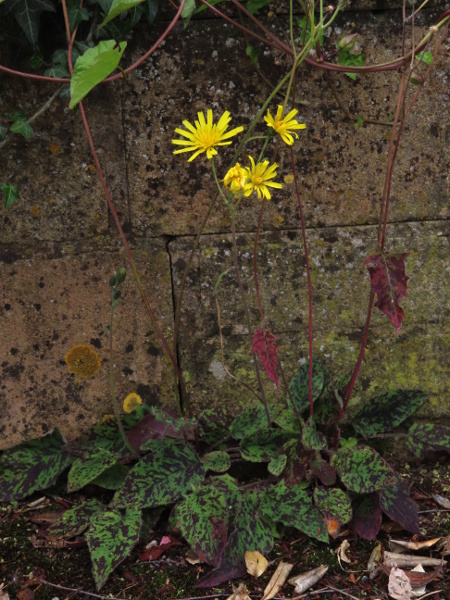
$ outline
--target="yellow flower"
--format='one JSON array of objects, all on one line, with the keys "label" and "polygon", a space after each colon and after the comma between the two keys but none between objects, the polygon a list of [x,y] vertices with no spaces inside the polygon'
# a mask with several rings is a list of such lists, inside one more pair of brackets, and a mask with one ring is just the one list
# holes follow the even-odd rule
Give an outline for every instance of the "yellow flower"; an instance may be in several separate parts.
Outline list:
[{"label": "yellow flower", "polygon": [[78,376],[84,378],[92,378],[100,369],[101,365],[101,361],[96,351],[88,345],[78,345],[71,348],[65,356],[65,360],[68,366],[69,373],[73,373]]},{"label": "yellow flower", "polygon": [[102,422],[107,422],[113,420],[115,418],[113,414],[105,414],[102,418]]},{"label": "yellow flower", "polygon": [[208,108],[206,121],[203,112],[198,112],[198,120],[195,121],[195,127],[188,121],[184,119],[183,124],[188,131],[178,128],[174,131],[188,140],[172,140],[173,144],[187,147],[173,151],[177,154],[185,152],[195,152],[189,159],[189,162],[193,160],[200,154],[206,151],[207,158],[210,159],[217,154],[215,146],[222,146],[231,144],[231,141],[225,141],[243,131],[242,125],[226,133],[226,130],[231,119],[229,111],[225,111],[219,120],[217,124],[213,124],[213,117],[212,110]]},{"label": "yellow flower", "polygon": [[241,167],[238,162],[234,167],[230,168],[226,175],[225,174],[224,183],[225,187],[229,188],[233,194],[238,194],[244,192],[244,188],[247,182],[247,170]]},{"label": "yellow flower", "polygon": [[244,196],[248,196],[255,190],[257,191],[259,200],[263,197],[269,200],[272,198],[268,187],[278,188],[278,189],[282,188],[282,184],[271,181],[277,175],[276,170],[278,166],[276,162],[269,166],[269,161],[259,162],[256,164],[252,157],[249,156],[252,166],[246,169],[247,172],[248,182],[245,186]]},{"label": "yellow flower", "polygon": [[294,142],[293,133],[298,140],[298,135],[294,132],[297,130],[305,129],[307,125],[299,123],[293,118],[298,112],[296,109],[291,110],[283,119],[283,105],[278,105],[277,113],[274,120],[269,110],[264,118],[268,126],[273,128],[281,137],[287,145],[292,145]]},{"label": "yellow flower", "polygon": [[125,399],[123,404],[123,408],[124,412],[129,413],[130,413],[135,409],[138,404],[142,405],[142,399],[138,394],[134,393],[130,393]]}]

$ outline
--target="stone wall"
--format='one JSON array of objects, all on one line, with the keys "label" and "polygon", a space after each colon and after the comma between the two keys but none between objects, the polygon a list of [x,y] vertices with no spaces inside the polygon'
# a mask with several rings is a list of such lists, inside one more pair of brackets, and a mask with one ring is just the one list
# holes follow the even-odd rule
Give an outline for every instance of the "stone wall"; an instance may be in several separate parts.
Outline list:
[{"label": "stone wall", "polygon": [[[58,98],[34,124],[36,135],[27,142],[17,137],[2,147],[1,178],[19,187],[20,197],[8,212],[2,209],[0,231],[0,328],[0,449],[58,426],[70,439],[111,410],[108,380],[109,276],[127,263],[94,170],[78,111],[68,111],[66,99]],[[175,297],[198,229],[216,190],[205,158],[187,164],[186,155],[173,156],[171,140],[183,119],[195,120],[197,111],[213,108],[216,118],[225,110],[232,112],[232,126],[247,125],[271,91],[267,81],[275,83],[286,73],[289,64],[269,50],[263,52],[258,73],[245,54],[246,43],[241,33],[219,19],[201,19],[184,30],[179,24],[163,46],[126,81],[100,86],[89,95],[84,103],[105,176],[162,331],[172,341]],[[331,85],[320,72],[306,67],[299,74],[297,92],[300,120],[308,126],[294,146],[311,256],[314,291],[315,351],[335,375],[350,368],[357,356],[368,300],[369,278],[362,261],[374,250],[390,128],[378,123],[355,128],[335,99],[354,114],[385,123],[393,118],[400,75],[396,72],[365,75],[352,82],[346,75],[330,74]],[[450,152],[448,42],[406,123],[394,175],[387,250],[410,253],[407,263],[409,297],[401,301],[406,314],[399,336],[381,313],[374,313],[367,353],[354,398],[355,402],[398,387],[421,387],[431,395],[421,415],[437,419],[450,418],[448,371],[449,307],[448,214]],[[209,219],[187,282],[177,351],[194,407],[252,401],[252,394],[228,377],[223,366],[213,288],[220,274],[232,266],[230,224],[227,212],[219,202]],[[259,282],[268,326],[277,334],[285,374],[290,377],[307,354],[307,292],[297,203],[291,183],[285,183],[266,208],[259,248]],[[136,389],[147,402],[173,405],[174,387],[171,366],[161,349],[129,270],[123,297],[115,313],[114,360],[119,399]],[[399,10],[363,11],[384,5],[360,1],[338,19],[330,34],[329,44],[346,33],[361,32],[367,64],[387,62],[401,53]],[[219,292],[226,367],[239,378],[255,385],[245,321],[232,271],[222,279]],[[248,289],[253,326],[261,324],[253,293],[252,252],[260,205],[253,197],[242,202],[237,217],[241,275]],[[2,114],[21,107],[29,116],[44,104],[54,91],[54,86],[2,76]],[[68,372],[63,357],[73,345],[90,342],[102,357],[102,369],[95,379],[80,381]],[[164,22],[130,42],[125,59],[130,64],[152,45]],[[444,8],[437,1],[415,21],[417,40]],[[267,24],[288,40],[288,22],[282,2]],[[280,182],[293,173],[288,151],[281,147],[278,157]],[[222,178],[235,146],[221,150],[216,165]],[[271,384],[265,380],[271,401],[277,400]],[[257,133],[266,133],[263,122]],[[258,152],[257,142],[248,151]]]}]

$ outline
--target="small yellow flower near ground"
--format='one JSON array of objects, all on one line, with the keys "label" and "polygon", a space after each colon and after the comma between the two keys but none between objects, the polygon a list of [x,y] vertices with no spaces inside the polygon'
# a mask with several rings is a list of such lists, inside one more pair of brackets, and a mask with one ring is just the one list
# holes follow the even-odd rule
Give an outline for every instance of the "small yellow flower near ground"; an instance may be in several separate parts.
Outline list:
[{"label": "small yellow flower near ground", "polygon": [[116,417],[112,414],[105,414],[102,418],[102,422],[107,422],[112,420]]},{"label": "small yellow flower near ground", "polygon": [[298,140],[298,135],[294,132],[297,130],[305,129],[307,125],[299,123],[293,118],[298,112],[296,108],[292,110],[283,118],[283,106],[279,104],[276,115],[274,119],[269,110],[264,118],[268,126],[273,128],[281,137],[284,142],[288,145],[292,145],[294,142],[293,133]]},{"label": "small yellow flower near ground", "polygon": [[187,146],[172,152],[175,154],[186,152],[195,152],[188,160],[188,162],[193,161],[201,152],[206,152],[207,158],[210,159],[218,153],[214,146],[222,146],[231,144],[230,138],[243,131],[242,125],[226,133],[231,118],[230,113],[226,110],[220,118],[217,124],[213,124],[213,114],[211,109],[208,109],[206,120],[203,112],[197,112],[198,120],[195,121],[195,127],[188,121],[184,119],[183,124],[188,131],[178,128],[174,131],[188,139],[184,140],[172,140],[173,145]]},{"label": "small yellow flower near ground", "polygon": [[65,356],[65,360],[68,366],[68,371],[82,378],[91,378],[100,370],[101,364],[101,360],[98,354],[91,346],[82,344],[83,345],[77,345],[71,348]]},{"label": "small yellow flower near ground", "polygon": [[276,170],[279,167],[277,163],[270,165],[268,160],[256,163],[250,155],[249,157],[252,167],[246,169],[247,173],[248,182],[245,186],[244,196],[249,196],[254,191],[256,191],[259,199],[264,198],[268,200],[272,199],[268,187],[280,189],[282,188],[282,184],[271,181],[277,175]]},{"label": "small yellow flower near ground", "polygon": [[294,181],[294,175],[290,174],[289,174],[284,177],[284,183],[285,183],[289,185],[293,183]]},{"label": "small yellow flower near ground", "polygon": [[124,412],[129,413],[133,412],[133,411],[139,403],[141,406],[143,402],[141,397],[136,393],[130,393],[125,399],[123,404],[123,408]]},{"label": "small yellow flower near ground", "polygon": [[232,193],[236,195],[244,192],[244,189],[247,182],[247,170],[241,167],[238,162],[234,167],[230,168],[223,180],[225,187],[229,188]]}]

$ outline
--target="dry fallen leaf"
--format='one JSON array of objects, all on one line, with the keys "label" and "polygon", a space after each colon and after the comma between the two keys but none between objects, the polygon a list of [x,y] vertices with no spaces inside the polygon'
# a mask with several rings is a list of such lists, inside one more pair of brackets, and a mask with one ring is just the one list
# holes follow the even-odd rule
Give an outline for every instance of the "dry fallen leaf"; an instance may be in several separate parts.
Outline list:
[{"label": "dry fallen leaf", "polygon": [[443,538],[442,538],[437,547],[443,554],[444,556],[450,554],[450,534]]},{"label": "dry fallen leaf", "polygon": [[266,558],[262,554],[257,551],[245,551],[245,560],[247,571],[249,574],[255,577],[258,577],[264,573],[268,566],[268,562]]},{"label": "dry fallen leaf", "polygon": [[[429,572],[420,571],[416,568],[410,571],[403,571],[408,578],[413,589],[426,585],[438,577],[442,572],[441,566],[433,571]],[[396,568],[395,566],[391,568],[384,565],[380,565],[380,568],[389,576],[392,568]]]},{"label": "dry fallen leaf", "polygon": [[347,540],[343,540],[336,552],[338,559],[339,564],[342,569],[343,569],[341,562],[342,561],[347,563],[351,563],[352,562],[347,555],[346,552],[350,547],[350,545],[348,541]]},{"label": "dry fallen leaf", "polygon": [[436,503],[442,507],[446,509],[450,509],[450,500],[444,497],[437,494],[432,494],[432,496]]},{"label": "dry fallen leaf", "polygon": [[419,550],[424,548],[428,548],[436,544],[441,538],[440,537],[420,542],[414,541],[390,540],[391,549],[394,551],[400,553],[404,552],[404,549],[415,550]]},{"label": "dry fallen leaf", "polygon": [[323,577],[323,575],[328,571],[328,566],[322,566],[315,569],[306,572],[296,576],[288,580],[288,583],[295,586],[295,593],[300,594],[308,589]]},{"label": "dry fallen leaf", "polygon": [[251,600],[247,593],[247,589],[244,583],[240,583],[238,587],[236,588],[233,584],[232,586],[233,594],[226,599],[228,600]]},{"label": "dry fallen leaf", "polygon": [[[425,584],[419,587],[415,587],[412,592],[412,596],[417,597],[421,596],[426,593],[426,586]],[[411,572],[425,573],[424,569],[423,569],[422,565],[417,565]],[[410,580],[412,587],[414,587],[412,582],[411,579]]]},{"label": "dry fallen leaf", "polygon": [[386,566],[392,568],[394,565],[401,568],[406,567],[412,568],[420,564],[424,566],[439,566],[442,564],[440,559],[437,559],[424,556],[407,555],[389,552],[384,552],[384,557],[383,561]]},{"label": "dry fallen leaf", "polygon": [[375,547],[372,552],[368,562],[367,569],[370,579],[372,579],[376,577],[379,571],[379,564],[382,560],[382,547],[381,543],[377,543]]},{"label": "dry fallen leaf", "polygon": [[192,548],[189,548],[186,553],[185,558],[188,563],[193,565],[201,563],[201,560]]},{"label": "dry fallen leaf", "polygon": [[272,576],[264,591],[264,594],[262,600],[270,600],[275,597],[285,582],[289,574],[293,567],[292,564],[280,562],[276,570]]},{"label": "dry fallen leaf", "polygon": [[388,592],[390,596],[396,600],[411,600],[412,594],[412,589],[410,581],[404,571],[398,568],[392,567],[389,575]]},{"label": "dry fallen leaf", "polygon": [[10,600],[9,594],[2,588],[4,588],[4,584],[2,583],[0,583],[0,600]]}]

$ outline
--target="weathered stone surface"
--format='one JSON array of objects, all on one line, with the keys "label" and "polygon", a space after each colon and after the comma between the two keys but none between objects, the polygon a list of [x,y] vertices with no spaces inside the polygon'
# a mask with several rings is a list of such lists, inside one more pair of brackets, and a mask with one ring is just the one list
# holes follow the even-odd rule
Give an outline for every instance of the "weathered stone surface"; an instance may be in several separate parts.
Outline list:
[{"label": "weathered stone surface", "polygon": [[[194,24],[184,31],[180,27],[163,48],[135,72],[125,97],[124,112],[130,173],[131,225],[138,236],[193,234],[197,230],[216,191],[206,158],[201,157],[187,164],[188,154],[173,156],[174,128],[180,127],[183,119],[194,121],[198,112],[213,108],[216,118],[226,109],[233,115],[231,126],[247,126],[271,91],[245,56],[246,43],[241,33],[228,24],[215,20]],[[330,74],[329,79],[342,105],[354,115],[372,119],[384,124],[363,126],[355,131],[354,122],[347,120],[322,72],[306,67],[299,71],[297,98],[310,104],[299,107],[300,120],[307,124],[294,150],[308,226],[360,225],[377,223],[386,166],[390,128],[386,125],[394,116],[400,76],[397,72],[367,74],[353,82],[343,74]],[[407,119],[393,177],[390,220],[401,222],[409,220],[440,219],[448,216],[450,154],[449,145],[449,89],[445,67],[445,57],[441,51],[429,82]],[[337,39],[347,33],[360,31],[367,64],[385,63],[402,54],[398,13],[393,11],[386,13],[352,13],[337,20],[326,46],[334,52]],[[298,228],[299,220],[292,185],[287,184],[274,197],[266,211],[264,229]],[[288,71],[289,63],[268,50],[260,59],[261,72],[272,82],[279,81]],[[227,214],[220,203],[207,222],[206,232],[231,231]],[[242,231],[255,231],[259,210],[258,203],[246,201],[247,209],[236,226]],[[219,176],[223,178],[238,142],[227,148],[222,148],[216,162]],[[289,151],[283,146],[278,155],[280,181],[293,172]],[[416,27],[416,40],[425,33],[438,12],[428,11]],[[284,40],[288,34],[288,20],[282,17],[269,25]],[[259,154],[260,143],[253,143],[240,159],[246,164],[246,153]],[[268,130],[263,121],[255,132],[262,135]],[[134,50],[134,57],[140,56],[145,48],[140,47]],[[265,154],[270,158],[274,149],[273,141]]]},{"label": "weathered stone surface", "polygon": [[[0,243],[21,243],[32,240],[41,241],[63,241],[89,238],[106,233],[108,229],[108,207],[94,165],[78,109],[71,111],[67,108],[68,99],[57,97],[45,112],[32,123],[35,134],[28,142],[18,135],[13,135],[0,151],[2,156],[1,179],[17,186],[19,190],[19,196],[12,210],[1,212]],[[123,145],[119,87],[106,84],[86,100],[86,110],[102,168],[117,209],[124,222],[128,220],[125,159]],[[26,80],[3,75],[1,112],[5,114],[21,109],[29,118],[47,102],[59,85]],[[105,107],[105,92],[109,95]]]},{"label": "weathered stone surface", "polygon": [[[111,289],[108,281],[113,272],[126,264],[126,256],[110,247],[109,252],[89,252],[82,254],[68,254],[59,258],[49,259],[39,255],[7,264],[0,262],[0,274],[3,289],[0,307],[0,369],[0,449],[17,443],[25,438],[36,437],[57,425],[68,439],[72,439],[112,409],[109,387],[109,346],[108,327],[110,316]],[[123,296],[115,311],[113,344],[117,398],[121,402],[128,393],[137,390],[148,403],[173,402],[171,371],[142,303],[135,282],[130,274],[123,285]],[[169,262],[163,243],[153,242],[136,252],[137,264],[160,326],[166,335],[171,335],[172,315]],[[102,362],[101,370],[93,379],[83,380],[69,373],[64,358],[69,349],[78,344],[89,344],[97,350]]]},{"label": "weathered stone surface", "polygon": [[[373,393],[404,386],[420,387],[431,394],[436,408],[435,416],[450,415],[448,396],[448,309],[450,305],[450,283],[447,270],[449,253],[448,228],[445,222],[390,225],[388,229],[389,249],[393,252],[410,252],[407,263],[409,297],[402,300],[405,318],[398,337],[388,319],[378,309],[374,310],[367,354],[356,398],[367,391]],[[214,288],[219,275],[229,269],[221,280],[218,290],[226,363],[233,374],[253,386],[256,382],[250,354],[251,343],[246,335],[247,327],[233,268],[231,236],[203,236],[187,285],[182,312],[182,323],[185,328],[180,337],[183,370],[188,371],[194,402],[200,406],[227,402],[233,398],[246,403],[252,395],[227,377],[222,364]],[[367,311],[369,291],[369,275],[363,264],[365,258],[376,250],[376,227],[360,227],[313,229],[307,232],[313,285],[315,349],[335,374],[351,368],[357,357]],[[266,233],[261,236],[258,257],[258,278],[265,320],[271,331],[279,336],[280,355],[287,375],[292,376],[300,360],[307,358],[308,304],[304,255],[299,231]],[[252,260],[254,236],[246,234],[237,237],[241,279],[246,288],[253,329],[259,327],[261,320],[255,297]],[[192,245],[192,239],[178,239],[170,244],[176,288]],[[268,395],[274,400],[272,390]]]}]

